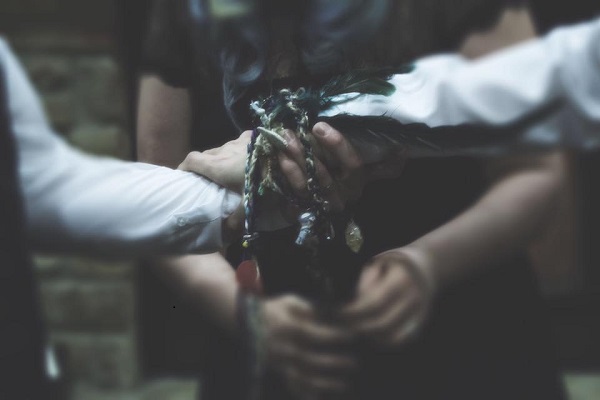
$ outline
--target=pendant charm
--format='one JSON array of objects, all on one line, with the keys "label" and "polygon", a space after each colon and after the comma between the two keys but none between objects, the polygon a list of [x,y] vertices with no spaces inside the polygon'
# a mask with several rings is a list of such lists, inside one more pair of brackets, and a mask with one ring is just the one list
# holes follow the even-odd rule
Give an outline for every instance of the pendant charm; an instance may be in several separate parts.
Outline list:
[{"label": "pendant charm", "polygon": [[362,247],[363,243],[363,238],[362,233],[358,225],[357,225],[352,218],[348,223],[345,232],[345,238],[347,246],[355,253],[358,253]]},{"label": "pendant charm", "polygon": [[297,237],[295,242],[297,245],[302,246],[306,243],[308,239],[314,236],[313,228],[316,221],[316,215],[312,212],[304,212],[299,216],[300,230]]}]

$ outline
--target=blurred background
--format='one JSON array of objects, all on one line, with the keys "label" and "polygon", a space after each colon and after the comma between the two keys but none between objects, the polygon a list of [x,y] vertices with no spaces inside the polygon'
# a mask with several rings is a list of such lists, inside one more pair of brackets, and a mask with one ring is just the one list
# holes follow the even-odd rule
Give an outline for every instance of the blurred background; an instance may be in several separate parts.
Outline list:
[{"label": "blurred background", "polygon": [[[169,399],[192,400],[196,394],[195,360],[206,345],[193,321],[194,314],[171,293],[134,263],[119,263],[70,257],[60,258],[40,255],[36,261],[47,326],[64,367],[63,385],[66,399],[86,400],[105,399]],[[1,0],[0,5],[0,34],[6,36],[21,59],[42,96],[54,127],[73,144],[89,152],[129,159],[134,157],[133,143],[136,78],[147,15],[153,0]],[[600,186],[600,154],[571,155],[570,189],[565,191],[562,206],[545,237],[531,249],[545,297],[551,306],[556,344],[573,400],[600,398]],[[543,32],[557,25],[588,19],[598,14],[600,7],[581,0],[558,2],[536,0],[533,5],[539,29]]]}]

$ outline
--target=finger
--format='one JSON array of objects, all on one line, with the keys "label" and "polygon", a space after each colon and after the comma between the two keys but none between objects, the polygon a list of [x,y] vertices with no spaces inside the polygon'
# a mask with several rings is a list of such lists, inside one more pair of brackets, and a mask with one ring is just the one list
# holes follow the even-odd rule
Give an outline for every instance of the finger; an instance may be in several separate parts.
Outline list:
[{"label": "finger", "polygon": [[415,294],[409,294],[402,299],[388,306],[383,312],[376,316],[362,320],[354,328],[362,334],[373,338],[377,341],[387,343],[398,332],[402,330],[407,321],[415,316],[419,307],[418,296]]},{"label": "finger", "polygon": [[295,367],[287,367],[284,374],[289,386],[300,399],[319,399],[323,396],[334,394],[340,394],[348,390],[350,386],[348,380],[343,378],[327,377],[320,376],[314,373],[310,373],[301,370]]},{"label": "finger", "polygon": [[368,316],[382,306],[382,304],[387,295],[382,289],[383,279],[383,269],[378,265],[369,265],[363,271],[359,279],[359,291],[355,300],[341,309],[340,316],[345,320],[350,321],[359,320]]},{"label": "finger", "polygon": [[291,159],[297,163],[300,168],[304,171],[306,170],[304,148],[299,139],[293,131],[289,130],[284,130],[283,137],[286,142],[286,147],[284,153]]},{"label": "finger", "polygon": [[337,186],[335,181],[332,176],[327,169],[327,168],[319,159],[315,159],[315,166],[317,178],[320,185],[322,189],[322,193],[324,197],[330,204],[333,211],[343,211],[344,205]]},{"label": "finger", "polygon": [[305,344],[317,346],[337,345],[351,342],[354,338],[352,333],[342,328],[322,323],[316,320],[317,314],[313,305],[297,296],[291,295],[283,299],[286,305],[287,312],[290,319],[287,324],[287,334],[294,337],[301,342]]},{"label": "finger", "polygon": [[323,122],[318,122],[313,128],[313,133],[325,152],[330,153],[333,158],[332,162],[339,167],[343,174],[342,178],[346,178],[354,171],[358,169],[362,166],[362,161],[358,154],[349,142],[345,139],[341,133],[329,125]]},{"label": "finger", "polygon": [[334,376],[341,375],[341,376],[350,374],[357,370],[358,364],[354,358],[346,355],[332,353],[328,354],[324,354],[304,351],[300,354],[301,356],[298,360],[301,369],[311,371],[315,371],[322,375],[330,375]]},{"label": "finger", "polygon": [[328,351],[328,352],[309,350],[289,344],[279,349],[280,353],[278,360],[286,363],[295,365],[302,370],[308,373],[312,372],[324,375],[341,376],[350,374],[357,370],[358,364],[355,358],[345,353]]},{"label": "finger", "polygon": [[298,341],[299,341],[305,345],[322,347],[333,346],[338,346],[351,343],[354,341],[354,335],[349,331],[345,329],[337,328],[313,322],[303,321],[305,322],[300,322],[293,333]]},{"label": "finger", "polygon": [[292,189],[296,194],[302,197],[306,197],[308,195],[307,182],[307,178],[305,172],[298,163],[293,160],[286,154],[280,153],[278,156],[280,167],[282,172],[286,178]]},{"label": "finger", "polygon": [[425,314],[418,314],[413,317],[407,320],[401,329],[397,330],[395,334],[390,337],[389,341],[389,345],[394,346],[398,346],[403,344],[417,337],[418,333],[420,332],[424,322],[425,318]]},{"label": "finger", "polygon": [[358,285],[358,293],[363,293],[368,291],[372,289],[379,279],[381,279],[383,272],[382,268],[378,268],[377,266],[369,266],[364,268],[363,272],[361,274],[360,279]]},{"label": "finger", "polygon": [[388,268],[384,265],[378,263],[386,260],[374,260],[378,264],[368,267],[379,269],[382,271],[369,289],[359,293],[359,295],[355,302],[351,304],[342,310],[342,314],[346,320],[355,322],[366,319],[376,317],[392,304],[394,304],[403,293],[410,289],[411,281],[410,276],[406,271],[401,268]]},{"label": "finger", "polygon": [[248,144],[251,139],[253,132],[252,130],[247,130],[243,132],[242,132],[238,138],[237,140],[241,140],[243,143]]}]

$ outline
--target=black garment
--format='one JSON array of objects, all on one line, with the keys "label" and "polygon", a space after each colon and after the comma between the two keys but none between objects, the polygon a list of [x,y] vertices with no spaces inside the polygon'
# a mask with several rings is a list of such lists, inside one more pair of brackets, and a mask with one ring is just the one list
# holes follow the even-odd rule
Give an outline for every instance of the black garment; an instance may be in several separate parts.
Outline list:
[{"label": "black garment", "polygon": [[[192,137],[192,144],[199,149],[212,147],[236,136],[238,132],[253,128],[252,122],[248,115],[248,105],[230,97],[232,83],[224,81],[213,44],[208,39],[211,33],[206,23],[206,11],[201,7],[207,3],[202,0],[154,0],[147,37],[142,55],[141,72],[159,75],[163,81],[172,86],[191,89],[193,116],[193,131],[203,133]],[[508,7],[523,7],[528,4],[528,0],[464,0],[457,2],[442,0],[394,0],[390,13],[394,17],[369,43],[354,49],[355,59],[346,60],[349,65],[360,63],[362,68],[371,65],[378,67],[402,65],[428,53],[451,51],[457,48],[468,34],[492,26],[498,19],[502,10]],[[266,90],[272,89],[266,81],[259,82]],[[256,88],[250,88],[248,96],[256,92]],[[227,116],[231,117],[235,125],[231,124]],[[368,58],[367,66],[361,63]],[[393,47],[387,46],[391,42],[395,43]],[[219,106],[225,102],[226,108]]]},{"label": "black garment", "polygon": [[[545,307],[538,293],[534,275],[524,254],[515,254],[502,260],[490,260],[490,268],[440,294],[427,325],[415,342],[395,351],[360,348],[363,368],[356,381],[359,399],[469,399],[564,399],[564,394],[556,368]],[[457,159],[409,161],[402,176],[398,180],[377,182],[366,188],[354,215],[364,234],[365,243],[359,257],[343,259],[330,255],[344,293],[352,290],[362,261],[385,250],[405,245],[443,224],[473,204],[486,187],[479,163],[471,159]],[[390,55],[389,65],[397,65],[427,53],[453,49],[468,32],[493,24],[503,7],[524,2],[473,0],[458,3],[439,0],[407,0],[396,3],[407,25],[390,28],[404,31],[404,35],[392,35],[398,56]],[[192,42],[191,32],[182,21],[182,15],[163,13],[160,17],[171,16],[175,21],[161,20],[161,40],[171,44],[163,49],[156,40],[147,59],[146,69],[161,74],[165,81],[174,85],[190,85],[189,77],[205,75],[208,67],[191,62],[178,64],[177,46],[185,46],[182,37]],[[294,232],[279,232],[261,243],[261,269],[268,292],[299,292],[311,296],[311,290],[303,274],[301,263],[293,264],[298,258],[290,255],[289,236]],[[203,382],[204,399],[234,398],[228,390],[235,389],[237,358],[229,350],[215,349],[214,368],[210,370],[210,378]],[[248,90],[244,99],[229,109],[239,127],[248,128],[247,101],[256,95],[278,87],[281,82],[262,80]],[[284,399],[289,397],[274,375],[266,381],[266,399]],[[293,89],[302,83],[289,81],[285,83]],[[201,124],[193,131],[204,132]],[[403,14],[402,6],[413,13]],[[215,74],[205,85],[217,79]]]},{"label": "black garment", "polygon": [[17,180],[15,155],[8,103],[6,79],[4,72],[0,66],[0,205],[0,290],[0,399],[21,400],[50,399],[43,366],[43,354],[44,332],[41,321],[39,306],[32,265],[25,239],[23,210],[21,205],[20,190]]}]

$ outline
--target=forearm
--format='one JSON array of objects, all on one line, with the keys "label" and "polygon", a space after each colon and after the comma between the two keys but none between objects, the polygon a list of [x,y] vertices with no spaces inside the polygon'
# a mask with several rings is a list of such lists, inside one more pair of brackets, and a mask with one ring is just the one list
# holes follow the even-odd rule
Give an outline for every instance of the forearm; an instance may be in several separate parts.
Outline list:
[{"label": "forearm", "polygon": [[[146,164],[136,164],[84,155],[64,145],[58,145],[56,149],[38,156],[35,161],[25,162],[19,169],[22,182],[27,182],[23,190],[30,236],[37,249],[48,251],[65,251],[106,256],[133,257],[144,255],[203,253],[217,250],[222,246],[225,220],[234,210],[239,202],[239,196],[226,190],[203,178],[192,174]],[[35,159],[28,156],[26,160]]]},{"label": "forearm", "polygon": [[[191,130],[190,90],[170,86],[155,76],[143,76],[140,82],[140,96],[138,110],[138,123],[137,146],[139,160],[160,165],[177,166],[182,162],[190,150],[189,137]],[[235,329],[235,298],[238,287],[233,268],[219,252],[210,254],[191,256],[161,258],[152,260],[153,266],[165,281],[169,282],[184,299],[195,306],[203,315],[207,315],[214,323],[232,333]]]},{"label": "forearm", "polygon": [[222,221],[239,204],[239,197],[196,175],[155,166],[87,155],[71,147],[51,130],[36,92],[21,66],[6,44],[0,40],[0,62],[6,74],[8,89],[8,103],[18,157],[17,167],[27,215],[28,230],[33,243],[38,249],[54,251],[61,250],[90,254],[131,257],[150,254],[205,252],[221,247]]},{"label": "forearm", "polygon": [[[543,143],[553,145],[567,145],[577,148],[598,148],[600,141],[596,133],[600,123],[600,19],[571,27],[559,28],[544,38],[530,41],[471,62],[457,54],[434,55],[417,61],[414,72],[394,76],[390,81],[397,89],[390,97],[365,95],[327,110],[321,115],[329,116],[345,113],[356,115],[390,116],[402,123],[423,123],[429,127],[456,126],[472,124],[495,127],[507,127],[534,116],[537,112],[561,105],[559,117],[560,122],[570,126],[569,134],[555,135],[549,131],[541,137],[535,129],[529,129],[522,134],[524,142]],[[470,56],[482,54],[486,44],[496,50],[500,43],[479,37],[468,42],[469,46],[464,51]]]},{"label": "forearm", "polygon": [[236,330],[236,296],[238,288],[233,267],[218,253],[199,256],[193,256],[162,258],[153,261],[159,274],[174,287],[181,297],[195,306],[202,315],[206,315],[218,326],[230,333],[235,334]]},{"label": "forearm", "polygon": [[562,187],[564,177],[562,156],[555,154],[535,161],[519,170],[508,174],[499,180],[470,208],[446,224],[413,242],[403,250],[413,257],[431,273],[441,287],[470,274],[483,266],[493,265],[494,261],[524,248],[539,232],[557,205],[558,194]]}]

